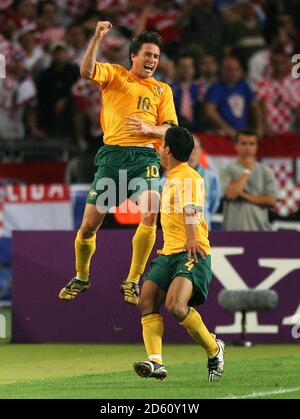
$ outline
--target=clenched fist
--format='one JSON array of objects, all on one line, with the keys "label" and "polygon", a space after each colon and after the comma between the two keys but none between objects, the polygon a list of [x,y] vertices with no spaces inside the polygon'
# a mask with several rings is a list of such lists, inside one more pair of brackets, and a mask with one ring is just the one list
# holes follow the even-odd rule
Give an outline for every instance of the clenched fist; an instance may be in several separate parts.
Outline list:
[{"label": "clenched fist", "polygon": [[95,31],[95,36],[96,38],[100,38],[102,39],[109,31],[112,27],[112,24],[108,21],[99,21],[97,24]]}]

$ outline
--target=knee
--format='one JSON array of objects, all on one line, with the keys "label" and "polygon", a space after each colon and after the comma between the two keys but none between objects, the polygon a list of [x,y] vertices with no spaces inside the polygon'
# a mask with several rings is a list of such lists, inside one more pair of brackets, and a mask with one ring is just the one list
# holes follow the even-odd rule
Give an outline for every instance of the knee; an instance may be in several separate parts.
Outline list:
[{"label": "knee", "polygon": [[160,304],[155,301],[154,299],[146,297],[143,297],[143,295],[141,295],[137,306],[140,311],[142,316],[146,315],[151,313],[158,312],[160,307]]},{"label": "knee", "polygon": [[79,234],[82,239],[89,239],[91,238],[96,234],[97,230],[88,224],[82,224],[81,228],[80,226]]},{"label": "knee", "polygon": [[148,226],[152,226],[156,224],[157,220],[157,215],[158,214],[149,212],[150,213],[142,213],[141,216],[141,223],[146,225]]},{"label": "knee", "polygon": [[149,299],[145,298],[142,297],[144,296],[140,296],[139,301],[137,306],[140,311],[142,316],[147,314],[153,312],[153,301]]},{"label": "knee", "polygon": [[186,316],[188,309],[186,306],[176,301],[169,301],[171,302],[166,302],[166,308],[171,315],[178,321],[182,321]]}]

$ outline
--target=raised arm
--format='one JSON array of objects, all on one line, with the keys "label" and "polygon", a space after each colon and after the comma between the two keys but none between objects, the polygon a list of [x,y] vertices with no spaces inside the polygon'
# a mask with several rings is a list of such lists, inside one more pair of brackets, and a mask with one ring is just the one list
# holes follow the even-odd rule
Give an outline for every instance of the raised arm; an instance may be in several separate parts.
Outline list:
[{"label": "raised arm", "polygon": [[225,192],[225,197],[230,200],[234,200],[240,196],[244,189],[248,181],[251,172],[250,170],[245,168],[242,174],[238,180],[232,181],[228,187]]},{"label": "raised arm", "polygon": [[109,31],[112,27],[111,23],[107,21],[99,21],[96,26],[95,33],[91,39],[84,55],[82,61],[80,68],[80,73],[82,77],[89,80],[92,79],[96,62],[96,58],[97,52],[104,37]]}]

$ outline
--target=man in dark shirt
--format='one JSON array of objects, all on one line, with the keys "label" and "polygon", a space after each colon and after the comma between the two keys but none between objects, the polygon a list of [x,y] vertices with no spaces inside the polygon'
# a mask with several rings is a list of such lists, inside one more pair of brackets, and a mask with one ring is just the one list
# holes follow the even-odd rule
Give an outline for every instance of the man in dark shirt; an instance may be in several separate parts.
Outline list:
[{"label": "man in dark shirt", "polygon": [[69,62],[68,59],[67,45],[63,42],[57,42],[52,45],[52,62],[49,68],[42,72],[40,78],[38,85],[38,91],[40,110],[40,120],[42,128],[46,131],[49,136],[72,136],[72,116],[71,112],[72,108],[71,92],[71,88],[80,75],[78,66]]}]

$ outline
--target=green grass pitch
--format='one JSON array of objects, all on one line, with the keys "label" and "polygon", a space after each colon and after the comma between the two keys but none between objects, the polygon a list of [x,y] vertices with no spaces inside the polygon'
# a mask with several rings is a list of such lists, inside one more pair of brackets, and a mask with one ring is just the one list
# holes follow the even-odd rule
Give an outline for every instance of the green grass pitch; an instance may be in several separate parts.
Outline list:
[{"label": "green grass pitch", "polygon": [[300,382],[299,375],[300,355],[299,347],[295,345],[261,346],[250,348],[228,347],[226,353],[226,368],[222,381],[215,383],[207,383],[206,359],[203,352],[195,345],[165,345],[164,353],[165,363],[170,375],[162,382],[152,379],[142,379],[135,374],[131,367],[134,361],[145,360],[143,345],[112,345],[90,344],[84,345],[48,344],[24,345],[0,344],[1,371],[0,376],[0,398],[106,398],[110,399],[123,398],[148,398],[157,399],[172,398],[176,399],[193,398],[197,399],[206,398],[240,397],[253,398],[300,398]]},{"label": "green grass pitch", "polygon": [[124,345],[90,344],[11,344],[3,341],[0,345],[0,399],[9,398],[74,398],[115,399],[119,398],[136,399],[142,398],[149,399],[256,398],[300,398],[300,380],[299,376],[300,352],[300,345],[258,345],[251,348],[240,348],[227,345],[225,360],[225,374],[219,383],[208,383],[207,378],[206,357],[204,351],[195,344],[183,345],[165,344],[164,349],[164,361],[169,374],[163,382],[152,379],[142,379],[134,373],[132,366],[133,362],[144,360],[145,356],[143,345],[131,344]]}]

